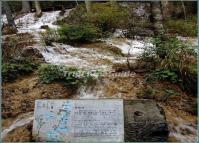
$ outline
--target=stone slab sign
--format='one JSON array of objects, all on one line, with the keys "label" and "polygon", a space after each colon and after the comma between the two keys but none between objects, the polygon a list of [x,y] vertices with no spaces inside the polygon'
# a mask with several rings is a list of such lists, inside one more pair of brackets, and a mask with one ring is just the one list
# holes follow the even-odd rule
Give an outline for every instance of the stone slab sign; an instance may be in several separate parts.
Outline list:
[{"label": "stone slab sign", "polygon": [[36,100],[35,105],[34,115],[33,130],[33,138],[37,141],[55,141],[60,142],[58,141],[71,142],[124,142],[124,126],[123,103],[123,99],[103,99],[105,100],[99,99],[101,100]]}]

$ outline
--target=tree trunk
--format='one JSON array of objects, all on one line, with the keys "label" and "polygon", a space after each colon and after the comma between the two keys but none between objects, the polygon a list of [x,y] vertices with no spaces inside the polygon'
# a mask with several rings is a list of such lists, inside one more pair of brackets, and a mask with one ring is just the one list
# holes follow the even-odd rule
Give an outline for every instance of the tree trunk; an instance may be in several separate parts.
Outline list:
[{"label": "tree trunk", "polygon": [[41,7],[39,1],[37,1],[35,0],[36,16],[38,17],[41,17],[42,13]]},{"label": "tree trunk", "polygon": [[154,29],[154,33],[158,35],[161,34],[165,33],[164,32],[163,23],[163,18],[161,9],[161,5],[160,1],[152,1],[151,4],[151,9],[153,21]]},{"label": "tree trunk", "polygon": [[91,1],[89,0],[85,0],[85,2],[87,13],[89,13],[91,8]]},{"label": "tree trunk", "polygon": [[110,0],[111,5],[112,7],[116,4],[116,0]]},{"label": "tree trunk", "polygon": [[2,5],[5,12],[8,23],[8,25],[14,28],[16,28],[16,27],[13,16],[12,15],[11,11],[10,6],[9,6],[7,1],[2,1]]},{"label": "tree trunk", "polygon": [[184,15],[184,19],[187,20],[185,7],[184,2],[181,0],[182,7]]},{"label": "tree trunk", "polygon": [[78,3],[78,0],[76,0],[76,5],[80,5]]},{"label": "tree trunk", "polygon": [[30,5],[29,1],[22,1],[22,8],[21,12],[24,13],[29,13],[30,11]]},{"label": "tree trunk", "polygon": [[165,1],[161,1],[162,8],[163,18],[165,20],[167,20],[170,16],[169,10],[168,7],[168,0],[163,0]]}]

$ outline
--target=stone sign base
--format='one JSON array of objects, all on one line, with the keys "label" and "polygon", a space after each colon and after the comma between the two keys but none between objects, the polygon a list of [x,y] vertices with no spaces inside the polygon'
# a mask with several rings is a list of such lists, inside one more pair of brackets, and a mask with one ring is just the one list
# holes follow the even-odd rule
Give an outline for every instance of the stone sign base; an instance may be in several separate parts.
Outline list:
[{"label": "stone sign base", "polygon": [[155,101],[149,100],[124,100],[124,115],[125,135],[125,141],[128,142],[160,142],[167,141],[168,135],[169,133],[168,128],[163,109],[157,105]]}]

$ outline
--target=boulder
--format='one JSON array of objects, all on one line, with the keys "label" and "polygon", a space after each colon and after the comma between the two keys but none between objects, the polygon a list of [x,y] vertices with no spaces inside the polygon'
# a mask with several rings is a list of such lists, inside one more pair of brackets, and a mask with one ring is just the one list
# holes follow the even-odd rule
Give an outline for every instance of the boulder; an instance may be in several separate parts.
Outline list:
[{"label": "boulder", "polygon": [[124,124],[125,138],[125,142],[146,142],[144,141],[151,142],[160,142],[167,141],[169,132],[168,130],[168,126],[166,121],[163,109],[157,105],[155,101],[149,100],[124,100]]},{"label": "boulder", "polygon": [[2,30],[2,35],[9,35],[16,34],[17,33],[17,29],[9,26],[5,26]]},{"label": "boulder", "polygon": [[43,61],[43,56],[38,49],[32,47],[32,46],[28,46],[30,47],[27,47],[22,50],[21,57],[30,57],[34,59],[42,59]]},{"label": "boulder", "polygon": [[49,29],[49,26],[47,25],[43,25],[39,28],[42,29]]}]

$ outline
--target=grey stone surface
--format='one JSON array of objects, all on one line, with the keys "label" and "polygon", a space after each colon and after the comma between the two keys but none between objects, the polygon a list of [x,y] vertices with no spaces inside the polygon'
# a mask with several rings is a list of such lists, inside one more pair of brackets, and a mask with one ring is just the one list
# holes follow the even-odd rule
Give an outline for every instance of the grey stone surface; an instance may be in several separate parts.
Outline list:
[{"label": "grey stone surface", "polygon": [[33,138],[37,141],[54,141],[75,142],[124,142],[124,129],[123,100],[119,99],[106,99],[104,100],[37,100],[35,106],[33,128]]},{"label": "grey stone surface", "polygon": [[151,142],[160,142],[167,141],[168,137],[168,128],[163,109],[157,105],[155,101],[149,100],[125,100],[124,103],[124,114],[125,134],[125,141],[128,142],[133,142],[137,141],[146,142],[144,141]]}]

